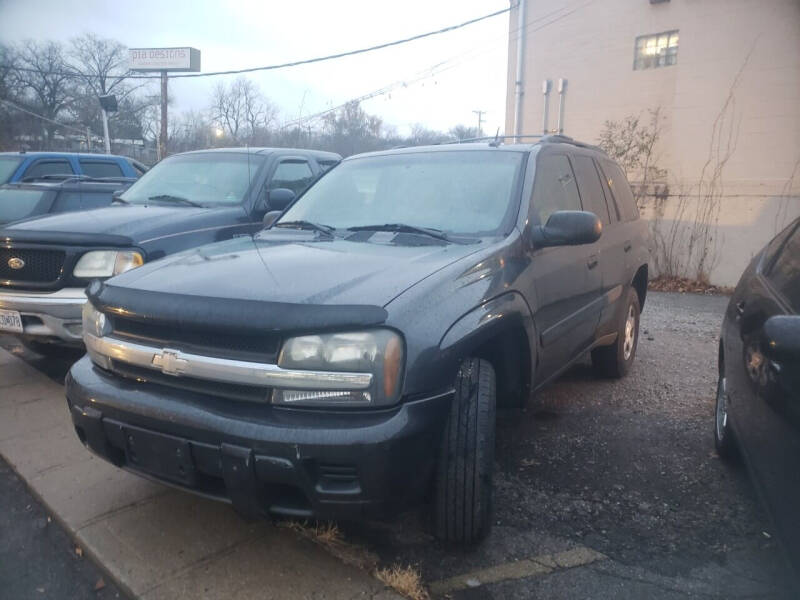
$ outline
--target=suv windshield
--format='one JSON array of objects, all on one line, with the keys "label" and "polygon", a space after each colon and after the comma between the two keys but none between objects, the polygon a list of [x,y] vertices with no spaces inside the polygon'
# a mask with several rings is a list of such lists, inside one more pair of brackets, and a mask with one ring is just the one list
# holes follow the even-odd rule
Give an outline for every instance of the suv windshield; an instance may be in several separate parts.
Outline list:
[{"label": "suv windshield", "polygon": [[0,156],[0,184],[5,183],[9,180],[19,165],[22,161],[22,157],[12,156]]},{"label": "suv windshield", "polygon": [[155,203],[167,203],[183,206],[199,205],[206,206],[227,206],[241,204],[259,168],[263,163],[263,156],[257,154],[221,153],[179,155],[165,159],[146,173],[120,197],[127,202],[138,204]]},{"label": "suv windshield", "polygon": [[524,155],[516,152],[495,150],[475,151],[454,150],[371,156],[345,161],[328,173],[307,191],[279,220],[284,223],[303,221],[323,224],[339,229],[390,224],[400,224],[463,235],[497,235],[516,205],[513,201]]},{"label": "suv windshield", "polygon": [[6,187],[0,188],[0,224],[3,224],[22,219],[39,212],[37,209],[48,192],[43,190],[21,189],[11,187]]}]

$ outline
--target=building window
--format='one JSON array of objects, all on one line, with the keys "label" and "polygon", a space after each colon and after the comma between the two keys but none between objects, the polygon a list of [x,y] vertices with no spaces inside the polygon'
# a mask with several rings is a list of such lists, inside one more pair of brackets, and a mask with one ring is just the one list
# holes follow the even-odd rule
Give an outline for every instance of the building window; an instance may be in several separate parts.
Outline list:
[{"label": "building window", "polygon": [[673,65],[677,63],[677,57],[679,37],[678,30],[636,37],[635,52],[634,70],[639,70]]}]

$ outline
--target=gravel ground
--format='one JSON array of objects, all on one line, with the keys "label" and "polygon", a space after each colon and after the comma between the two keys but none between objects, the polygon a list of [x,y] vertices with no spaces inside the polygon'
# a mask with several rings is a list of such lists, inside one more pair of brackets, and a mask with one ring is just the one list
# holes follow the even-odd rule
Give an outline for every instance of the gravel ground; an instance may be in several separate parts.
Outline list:
[{"label": "gravel ground", "polygon": [[465,552],[439,545],[427,535],[422,510],[393,523],[352,528],[347,534],[368,544],[386,562],[418,566],[427,582],[580,544],[605,554],[611,560],[551,575],[485,586],[455,595],[473,598],[548,598],[581,597],[667,598],[700,595],[704,597],[789,597],[786,566],[743,467],[721,462],[714,450],[712,433],[718,335],[728,297],[650,293],[643,315],[636,363],[627,378],[618,381],[596,379],[586,359],[545,390],[526,410],[504,411],[498,415],[495,491],[495,526],[489,538],[475,550]]}]

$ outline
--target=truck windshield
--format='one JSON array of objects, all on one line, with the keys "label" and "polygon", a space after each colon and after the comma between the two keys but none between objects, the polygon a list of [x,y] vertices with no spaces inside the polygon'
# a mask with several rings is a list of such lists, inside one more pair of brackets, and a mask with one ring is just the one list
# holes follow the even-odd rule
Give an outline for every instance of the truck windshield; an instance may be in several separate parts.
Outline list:
[{"label": "truck windshield", "polygon": [[512,213],[516,214],[516,192],[524,153],[498,150],[454,150],[371,156],[343,162],[311,187],[281,218],[280,222],[304,221],[323,224],[339,229],[387,224],[400,224],[450,233],[479,236],[499,234]]},{"label": "truck windshield", "polygon": [[42,190],[18,189],[12,186],[0,188],[0,224],[5,224],[31,216],[42,212],[41,206],[46,201],[45,196],[49,192]]},{"label": "truck windshield", "polygon": [[179,155],[165,159],[147,172],[120,197],[127,202],[136,204],[159,203],[164,204],[169,203],[179,206],[227,206],[241,204],[263,161],[263,156],[256,154],[218,153]]},{"label": "truck windshield", "polygon": [[12,156],[0,156],[0,184],[7,183],[22,161],[22,157]]}]

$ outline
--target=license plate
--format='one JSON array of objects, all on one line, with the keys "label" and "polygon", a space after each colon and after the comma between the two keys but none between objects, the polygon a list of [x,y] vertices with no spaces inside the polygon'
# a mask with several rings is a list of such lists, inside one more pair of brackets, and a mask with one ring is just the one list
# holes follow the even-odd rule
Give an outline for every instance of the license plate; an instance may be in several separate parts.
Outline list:
[{"label": "license plate", "polygon": [[143,471],[162,478],[191,486],[195,484],[195,471],[189,443],[183,439],[144,430],[126,425],[124,429],[126,448],[126,459],[130,467]]},{"label": "license plate", "polygon": [[23,333],[23,326],[20,313],[16,311],[6,310],[0,310],[0,331],[7,331],[19,333]]}]

